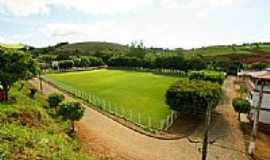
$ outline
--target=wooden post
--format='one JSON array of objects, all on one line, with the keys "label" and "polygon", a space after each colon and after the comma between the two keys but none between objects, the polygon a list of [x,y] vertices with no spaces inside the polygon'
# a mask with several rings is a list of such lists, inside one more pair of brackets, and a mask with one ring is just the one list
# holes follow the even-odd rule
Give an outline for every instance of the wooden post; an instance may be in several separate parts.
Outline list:
[{"label": "wooden post", "polygon": [[253,127],[251,135],[251,141],[248,148],[248,152],[250,155],[254,155],[255,153],[256,138],[258,126],[256,125],[258,125],[260,112],[263,96],[264,84],[265,86],[264,81],[262,81],[261,86],[260,92],[259,95],[259,99],[256,107],[255,110],[253,125]]},{"label": "wooden post", "polygon": [[203,142],[202,155],[202,160],[207,160],[208,144],[208,136],[211,120],[211,116],[212,110],[211,105],[208,105],[206,113],[205,126],[204,138]]}]

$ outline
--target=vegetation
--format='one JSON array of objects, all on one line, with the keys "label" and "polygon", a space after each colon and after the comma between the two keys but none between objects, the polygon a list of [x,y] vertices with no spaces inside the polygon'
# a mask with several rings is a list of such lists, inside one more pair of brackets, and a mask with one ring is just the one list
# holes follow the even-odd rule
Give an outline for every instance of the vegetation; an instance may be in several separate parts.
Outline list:
[{"label": "vegetation", "polygon": [[224,72],[220,72],[214,71],[202,70],[204,71],[193,71],[189,72],[189,79],[192,80],[196,79],[198,80],[202,80],[209,81],[215,83],[217,83],[221,85],[224,82],[225,78]]},{"label": "vegetation", "polygon": [[74,72],[57,74],[49,74],[44,76],[54,80],[57,82],[70,86],[87,93],[90,93],[111,102],[113,107],[116,110],[122,113],[125,117],[129,117],[131,111],[133,115],[133,118],[138,116],[140,113],[141,121],[142,123],[147,124],[148,122],[148,117],[151,117],[152,122],[154,127],[160,125],[160,121],[166,118],[170,113],[170,111],[165,102],[165,96],[166,90],[171,84],[178,80],[177,77],[157,75],[152,73],[146,72],[125,71],[115,70],[110,70],[102,69],[101,70],[78,72]]},{"label": "vegetation", "polygon": [[8,102],[0,103],[0,159],[7,160],[18,159],[22,160],[37,159],[48,159],[85,160],[94,159],[87,156],[80,152],[80,145],[75,139],[71,138],[66,134],[66,130],[70,127],[70,122],[62,120],[56,116],[52,116],[56,113],[51,112],[46,106],[46,99],[43,95],[37,94],[34,99],[29,97],[29,85],[27,84],[22,90],[18,91],[21,86],[17,83],[10,89],[10,99]]},{"label": "vegetation", "polygon": [[60,69],[65,69],[63,70],[70,69],[74,66],[74,62],[71,60],[63,60],[58,62],[60,63],[58,64]]},{"label": "vegetation", "polygon": [[249,65],[247,69],[258,71],[260,71],[266,69],[269,65],[268,64],[260,63],[255,63],[257,64],[253,64]]},{"label": "vegetation", "polygon": [[0,43],[0,47],[11,49],[21,49],[25,47],[25,45],[21,44],[8,44]]},{"label": "vegetation", "polygon": [[183,114],[193,115],[197,117],[203,116],[209,106],[212,110],[216,107],[220,100],[222,95],[222,90],[220,86],[220,85],[213,83],[205,81],[195,80],[187,80],[183,79],[175,83],[167,90],[166,97],[166,102],[170,107],[171,109],[179,112]]},{"label": "vegetation", "polygon": [[19,80],[24,80],[29,79],[38,73],[38,68],[37,64],[32,58],[30,54],[21,51],[13,50],[6,50],[0,49],[0,83],[5,93],[5,100],[8,100],[8,93],[12,85]]},{"label": "vegetation", "polygon": [[232,104],[234,108],[235,111],[238,112],[238,118],[240,121],[240,114],[243,113],[248,113],[250,111],[251,107],[251,106],[248,100],[240,98],[234,98]]},{"label": "vegetation", "polygon": [[77,121],[81,119],[84,113],[85,109],[79,102],[68,102],[61,104],[59,107],[58,114],[63,117],[63,118],[71,121],[72,127],[71,131],[73,132],[75,131],[74,128],[75,128],[74,121]]},{"label": "vegetation", "polygon": [[57,107],[64,99],[64,95],[62,94],[57,93],[53,93],[49,95],[47,100],[50,107]]}]

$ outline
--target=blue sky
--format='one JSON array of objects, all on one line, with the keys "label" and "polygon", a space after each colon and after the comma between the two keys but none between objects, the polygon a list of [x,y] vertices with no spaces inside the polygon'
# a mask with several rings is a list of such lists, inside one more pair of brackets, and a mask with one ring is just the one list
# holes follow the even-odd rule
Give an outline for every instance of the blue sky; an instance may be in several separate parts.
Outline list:
[{"label": "blue sky", "polygon": [[179,47],[188,48],[210,45],[238,43],[260,41],[270,41],[270,0],[0,0],[0,42],[5,43],[22,43],[32,45],[39,47],[43,46],[52,45],[58,42],[66,41],[70,42],[91,41],[99,41],[116,42],[124,44],[128,44],[133,41],[141,40],[148,46],[171,48]]}]

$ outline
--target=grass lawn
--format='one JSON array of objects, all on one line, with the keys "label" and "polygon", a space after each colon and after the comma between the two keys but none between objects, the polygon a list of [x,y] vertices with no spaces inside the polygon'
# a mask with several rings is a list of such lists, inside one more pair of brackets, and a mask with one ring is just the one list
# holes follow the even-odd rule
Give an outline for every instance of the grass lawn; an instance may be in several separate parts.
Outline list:
[{"label": "grass lawn", "polygon": [[158,75],[151,73],[130,71],[114,70],[101,69],[101,70],[78,72],[74,72],[53,74],[49,74],[44,77],[48,78],[66,85],[74,87],[81,90],[85,92],[94,94],[108,101],[112,102],[113,106],[118,110],[124,110],[124,116],[129,116],[131,111],[136,122],[135,117],[141,117],[141,123],[147,125],[149,120],[148,117],[151,117],[151,126],[156,127],[160,125],[160,121],[166,118],[170,114],[170,110],[165,101],[165,95],[166,91],[173,82],[177,81],[177,77]]}]

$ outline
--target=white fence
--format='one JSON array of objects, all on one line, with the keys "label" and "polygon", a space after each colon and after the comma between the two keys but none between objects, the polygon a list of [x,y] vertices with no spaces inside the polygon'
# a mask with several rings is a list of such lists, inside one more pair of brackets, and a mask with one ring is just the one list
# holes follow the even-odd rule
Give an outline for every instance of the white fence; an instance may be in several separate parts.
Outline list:
[{"label": "white fence", "polygon": [[159,121],[153,120],[151,116],[144,115],[143,113],[135,112],[131,109],[128,109],[128,107],[122,107],[108,100],[106,100],[94,94],[89,92],[85,92],[68,85],[62,83],[48,78],[47,77],[43,77],[43,79],[55,85],[59,88],[76,96],[83,100],[104,111],[121,118],[129,121],[146,130],[153,132],[164,130],[168,130],[172,125],[174,121],[177,117],[177,113],[173,111],[171,111],[169,115],[164,119]]}]

